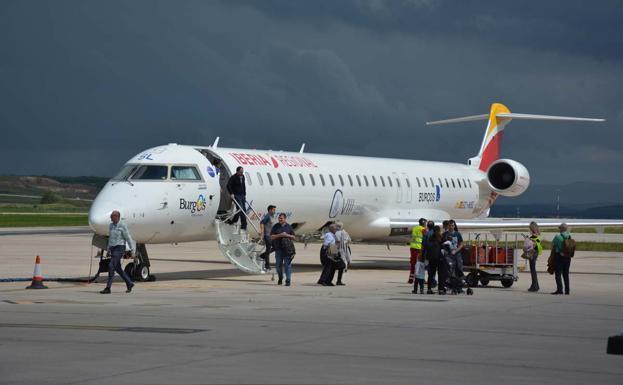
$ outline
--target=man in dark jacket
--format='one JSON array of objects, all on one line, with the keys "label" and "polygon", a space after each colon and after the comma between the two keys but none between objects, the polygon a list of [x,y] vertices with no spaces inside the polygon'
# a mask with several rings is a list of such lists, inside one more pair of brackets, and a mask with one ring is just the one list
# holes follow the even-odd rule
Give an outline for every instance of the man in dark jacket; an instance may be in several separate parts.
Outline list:
[{"label": "man in dark jacket", "polygon": [[227,185],[227,190],[231,197],[237,204],[235,208],[237,211],[233,218],[227,222],[232,225],[237,222],[239,217],[241,222],[241,230],[246,230],[247,226],[247,222],[246,215],[240,210],[246,210],[246,189],[244,172],[243,167],[239,166],[236,169],[236,173],[229,178]]}]

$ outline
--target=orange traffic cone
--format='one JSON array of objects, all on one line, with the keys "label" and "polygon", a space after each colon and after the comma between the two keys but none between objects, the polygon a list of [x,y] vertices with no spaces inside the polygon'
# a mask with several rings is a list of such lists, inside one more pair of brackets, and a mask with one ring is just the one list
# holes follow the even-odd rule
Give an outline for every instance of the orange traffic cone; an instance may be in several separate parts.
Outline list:
[{"label": "orange traffic cone", "polygon": [[33,274],[33,279],[31,285],[26,288],[27,289],[48,289],[46,288],[48,287],[43,284],[43,278],[40,264],[41,264],[40,260],[40,256],[37,255],[36,257],[34,273]]}]

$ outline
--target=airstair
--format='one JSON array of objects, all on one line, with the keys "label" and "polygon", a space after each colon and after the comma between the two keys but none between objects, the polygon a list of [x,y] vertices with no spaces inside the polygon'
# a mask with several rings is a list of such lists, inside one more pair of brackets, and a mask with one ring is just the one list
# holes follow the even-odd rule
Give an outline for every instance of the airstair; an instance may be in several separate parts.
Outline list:
[{"label": "airstair", "polygon": [[[235,266],[246,273],[255,274],[265,274],[264,261],[260,256],[265,249],[265,246],[258,243],[262,237],[258,228],[259,224],[252,220],[244,209],[233,199],[234,205],[233,209],[227,213],[215,219],[215,225],[217,241],[220,249],[224,256],[230,260]],[[227,222],[239,212],[247,218],[247,224],[253,228],[254,233],[249,234],[248,230],[242,230],[239,223],[231,224]],[[251,206],[249,205],[251,211],[255,218],[259,218],[259,216]]]}]

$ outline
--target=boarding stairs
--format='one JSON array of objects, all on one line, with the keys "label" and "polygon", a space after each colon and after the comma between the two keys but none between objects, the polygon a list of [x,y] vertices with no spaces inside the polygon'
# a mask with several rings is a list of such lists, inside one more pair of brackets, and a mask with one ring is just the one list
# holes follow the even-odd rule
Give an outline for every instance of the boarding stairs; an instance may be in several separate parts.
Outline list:
[{"label": "boarding stairs", "polygon": [[[265,246],[259,243],[262,238],[259,229],[259,216],[251,206],[247,204],[255,219],[253,221],[246,211],[233,199],[234,204],[233,209],[215,219],[215,225],[217,241],[220,249],[224,256],[230,260],[235,266],[246,273],[255,274],[265,274],[267,271],[264,266],[264,260],[259,256],[265,251]],[[251,235],[248,230],[242,230],[239,223],[231,224],[227,223],[239,212],[247,218],[247,225],[252,228]]]}]

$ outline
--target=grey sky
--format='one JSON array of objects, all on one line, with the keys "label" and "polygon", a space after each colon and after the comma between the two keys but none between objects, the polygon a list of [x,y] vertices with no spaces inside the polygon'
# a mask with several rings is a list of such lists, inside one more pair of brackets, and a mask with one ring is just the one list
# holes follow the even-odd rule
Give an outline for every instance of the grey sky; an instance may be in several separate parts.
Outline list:
[{"label": "grey sky", "polygon": [[623,35],[623,9],[617,1],[488,2],[484,1],[175,1],[4,1],[0,5],[0,173],[80,175],[111,175],[131,156],[148,147],[164,143],[209,144],[219,135],[223,146],[295,150],[305,141],[308,151],[464,162],[478,150],[484,129],[484,123],[426,127],[424,121],[487,112],[491,102],[502,101],[514,112],[601,117],[608,119],[606,124],[512,122],[507,128],[502,154],[526,164],[535,183],[563,183],[577,181],[623,181],[620,165],[623,161]]}]

